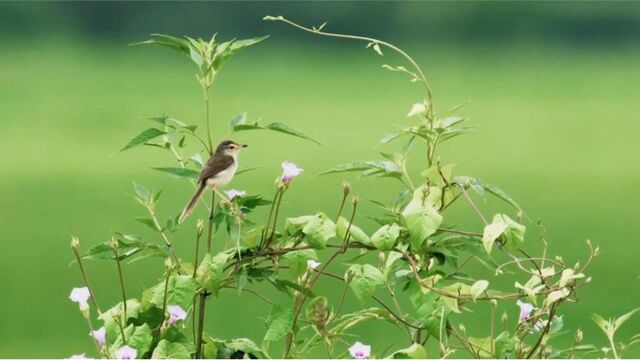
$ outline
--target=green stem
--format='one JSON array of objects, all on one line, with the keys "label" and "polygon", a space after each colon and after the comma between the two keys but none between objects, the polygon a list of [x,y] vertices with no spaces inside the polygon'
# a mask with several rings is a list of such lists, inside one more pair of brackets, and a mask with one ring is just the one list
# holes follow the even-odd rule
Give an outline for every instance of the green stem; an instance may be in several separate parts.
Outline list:
[{"label": "green stem", "polygon": [[210,96],[209,94],[211,87],[210,85],[206,86],[203,86],[203,90],[205,109],[205,120],[207,132],[208,146],[208,151],[210,155],[213,154],[212,135],[210,121],[211,121],[210,116]]},{"label": "green stem", "polygon": [[127,320],[127,299],[125,287],[124,282],[123,274],[120,262],[118,250],[117,246],[113,246],[112,248],[115,256],[115,260],[119,277],[120,286],[121,290],[121,294],[123,299],[123,316],[125,323]]},{"label": "green stem", "polygon": [[87,274],[82,262],[81,257],[76,247],[72,247],[72,250],[79,266],[80,271],[82,275],[84,284],[88,289],[90,294],[90,298],[92,302],[98,313],[98,315],[102,313],[97,303],[97,300],[95,299],[95,295],[89,282]]}]

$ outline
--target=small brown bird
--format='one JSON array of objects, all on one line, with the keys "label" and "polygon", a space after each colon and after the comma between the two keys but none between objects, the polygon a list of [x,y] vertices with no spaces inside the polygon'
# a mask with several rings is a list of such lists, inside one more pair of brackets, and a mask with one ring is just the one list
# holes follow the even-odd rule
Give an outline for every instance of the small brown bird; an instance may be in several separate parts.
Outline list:
[{"label": "small brown bird", "polygon": [[199,188],[193,197],[183,210],[179,218],[179,223],[182,223],[191,213],[204,193],[207,186],[216,192],[218,188],[228,184],[233,179],[238,167],[238,155],[241,149],[248,146],[228,140],[220,142],[216,150],[200,173],[198,181]]}]

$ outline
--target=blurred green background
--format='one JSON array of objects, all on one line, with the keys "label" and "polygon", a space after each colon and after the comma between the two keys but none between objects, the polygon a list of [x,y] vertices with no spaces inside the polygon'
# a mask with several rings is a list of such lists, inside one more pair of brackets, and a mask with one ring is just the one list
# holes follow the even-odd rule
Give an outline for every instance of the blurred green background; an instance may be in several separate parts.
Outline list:
[{"label": "blurred green background", "polygon": [[[162,113],[202,125],[201,95],[188,61],[166,50],[126,46],[154,32],[227,38],[273,34],[268,41],[246,50],[225,66],[214,87],[215,138],[220,141],[228,132],[227,121],[245,110],[253,117],[286,122],[320,140],[323,147],[272,133],[246,132],[233,138],[251,145],[241,158],[242,166],[261,166],[260,170],[237,177],[232,187],[270,196],[282,160],[294,161],[306,170],[285,198],[283,217],[337,209],[342,181],[348,178],[361,198],[389,200],[401,189],[391,180],[374,181],[350,176],[312,176],[341,162],[378,158],[377,152],[397,148],[399,143],[380,148],[377,141],[387,132],[410,122],[405,115],[412,104],[422,99],[419,87],[407,82],[404,76],[381,70],[382,63],[399,64],[402,60],[388,53],[382,58],[360,44],[305,35],[281,24],[260,21],[265,14],[280,15],[314,26],[329,21],[326,29],[382,37],[413,53],[433,85],[438,109],[469,102],[460,112],[471,116],[479,131],[442,147],[444,163],[458,163],[457,174],[474,176],[500,186],[518,200],[532,219],[543,219],[553,251],[572,261],[586,256],[585,239],[591,238],[603,254],[592,267],[593,283],[581,292],[579,303],[562,308],[568,329],[584,328],[586,342],[605,343],[590,319],[592,313],[615,316],[640,305],[638,288],[640,145],[636,137],[640,128],[640,3],[551,3],[325,2],[283,3],[274,2],[4,3],[0,4],[0,160],[2,193],[0,211],[1,357],[63,357],[93,350],[83,319],[67,298],[71,287],[82,285],[80,275],[71,263],[70,234],[79,235],[83,249],[108,239],[112,230],[153,236],[132,219],[145,211],[128,198],[132,180],[164,190],[159,209],[162,218],[177,214],[191,194],[191,186],[151,170],[150,166],[172,166],[172,159],[155,149],[143,148],[120,154],[116,152],[133,136],[150,125],[143,117]],[[230,293],[211,302],[207,330],[220,338],[245,336],[260,341],[269,307],[250,295]],[[118,301],[114,264],[88,263],[88,271],[103,309]],[[143,288],[155,283],[162,266],[161,260],[145,260],[125,267],[129,294],[138,296]],[[374,352],[399,341],[392,327],[373,324],[356,329],[361,341],[374,344]],[[482,229],[472,212],[460,206],[444,217],[448,223]],[[469,334],[486,337],[487,318],[480,305],[476,314],[467,314]],[[195,216],[175,240],[179,254],[191,256]],[[640,328],[640,317],[632,319],[618,334],[624,340]],[[515,304],[506,303],[499,309],[509,311],[512,324],[518,315]],[[480,204],[487,213],[506,209],[491,201]],[[531,222],[527,242],[536,243],[535,225]],[[369,232],[374,226],[364,218],[360,221]],[[322,284],[325,290],[336,292],[332,283]]]}]

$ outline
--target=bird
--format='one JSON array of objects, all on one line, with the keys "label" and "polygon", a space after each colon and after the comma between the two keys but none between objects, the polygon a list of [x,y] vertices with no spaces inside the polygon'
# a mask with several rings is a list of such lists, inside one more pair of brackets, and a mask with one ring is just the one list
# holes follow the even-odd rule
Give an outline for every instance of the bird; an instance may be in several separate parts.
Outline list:
[{"label": "bird", "polygon": [[183,223],[186,218],[190,215],[204,193],[204,191],[208,186],[216,193],[218,188],[226,185],[231,182],[238,168],[238,157],[240,150],[249,146],[245,144],[240,144],[230,140],[225,140],[218,145],[215,151],[201,171],[198,180],[198,189],[192,198],[188,203],[182,212],[179,218],[179,223]]}]

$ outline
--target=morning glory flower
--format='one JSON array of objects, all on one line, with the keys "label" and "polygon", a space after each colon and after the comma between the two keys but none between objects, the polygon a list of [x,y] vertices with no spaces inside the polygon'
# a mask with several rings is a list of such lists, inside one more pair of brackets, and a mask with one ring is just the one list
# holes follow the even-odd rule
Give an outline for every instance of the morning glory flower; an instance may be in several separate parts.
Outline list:
[{"label": "morning glory flower", "polygon": [[532,311],[534,310],[534,306],[532,304],[523,302],[519,300],[518,299],[517,304],[520,308],[520,312],[519,319],[520,322],[528,320]]},{"label": "morning glory flower", "polygon": [[357,342],[349,348],[349,352],[353,358],[359,360],[364,359],[370,357],[371,351],[371,346],[363,344],[361,342]]},{"label": "morning glory flower", "polygon": [[89,307],[88,300],[90,296],[90,292],[88,288],[87,287],[83,287],[81,288],[73,288],[71,293],[69,297],[70,300],[79,304],[80,310],[84,311],[89,309]]},{"label": "morning glory flower", "polygon": [[282,163],[283,172],[281,177],[281,181],[285,184],[286,184],[290,183],[292,179],[300,175],[303,171],[303,169],[299,168],[294,164],[287,161],[286,161]]},{"label": "morning glory flower", "polygon": [[85,355],[84,353],[80,354],[75,354],[68,358],[69,359],[75,360],[76,359],[88,359]]},{"label": "morning glory flower", "polygon": [[167,308],[169,315],[168,325],[172,325],[175,323],[180,320],[185,320],[187,316],[187,312],[181,307],[178,305],[169,305]]},{"label": "morning glory flower", "polygon": [[229,200],[233,200],[236,197],[243,197],[246,195],[246,191],[242,191],[234,189],[229,189],[231,190],[225,191],[225,193],[229,199]]},{"label": "morning glory flower", "polygon": [[106,330],[104,326],[100,328],[91,332],[90,332],[89,336],[90,334],[96,341],[99,345],[100,347],[104,347],[106,344]]},{"label": "morning glory flower", "polygon": [[307,264],[310,269],[314,269],[319,268],[317,267],[321,265],[321,263],[313,259],[309,259],[307,262]]},{"label": "morning glory flower", "polygon": [[137,355],[137,349],[133,348],[126,345],[117,350],[115,355],[118,360],[135,360]]}]

